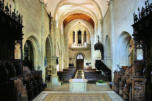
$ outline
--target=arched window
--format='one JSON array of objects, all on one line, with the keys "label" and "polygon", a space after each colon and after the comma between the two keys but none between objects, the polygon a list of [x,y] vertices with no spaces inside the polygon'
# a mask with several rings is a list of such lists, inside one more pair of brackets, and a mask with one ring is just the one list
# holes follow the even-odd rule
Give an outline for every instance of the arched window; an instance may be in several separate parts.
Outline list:
[{"label": "arched window", "polygon": [[78,34],[78,44],[81,44],[81,31],[79,29]]},{"label": "arched window", "polygon": [[87,40],[86,30],[85,32],[84,30],[84,42],[88,41]]},{"label": "arched window", "polygon": [[73,44],[75,41],[75,31],[73,31]]}]

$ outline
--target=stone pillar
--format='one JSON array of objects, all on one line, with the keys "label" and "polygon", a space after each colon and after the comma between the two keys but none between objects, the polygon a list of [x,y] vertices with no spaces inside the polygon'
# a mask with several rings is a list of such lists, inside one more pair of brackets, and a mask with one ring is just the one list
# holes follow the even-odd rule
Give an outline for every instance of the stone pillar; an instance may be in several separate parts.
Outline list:
[{"label": "stone pillar", "polygon": [[[115,50],[114,49],[115,49],[115,40],[114,40],[115,39],[115,33],[114,33],[114,13],[113,13],[113,0],[111,0],[109,2],[110,13],[111,13],[111,39],[112,41],[111,41],[111,46],[112,48],[111,49],[112,49],[112,52],[111,52],[112,54],[111,54],[112,55],[112,72],[111,73],[112,73],[112,80],[114,79],[114,72],[116,67],[118,66],[115,64],[114,63],[118,63],[116,62],[116,59],[115,59],[116,57],[115,57],[115,54],[112,53],[115,53]],[[113,55],[112,54],[113,54]]]},{"label": "stone pillar", "polygon": [[95,64],[94,53],[94,36],[96,35],[91,35],[93,36],[89,38],[91,38],[91,64],[93,70],[95,68]]},{"label": "stone pillar", "polygon": [[61,86],[61,83],[58,78],[57,71],[57,66],[56,68],[57,64],[56,63],[57,59],[56,61],[57,58],[56,57],[52,57],[52,60],[53,62],[51,66],[51,87],[54,87]]},{"label": "stone pillar", "polygon": [[53,53],[50,59],[51,59],[51,64],[49,64],[49,67],[51,71],[51,81],[49,85],[47,86],[54,87],[62,85],[61,84],[58,78],[57,73],[57,68],[56,59],[57,59],[56,55],[56,51],[57,45],[56,46],[57,40],[56,41],[57,37],[57,36],[59,33],[57,26],[57,21],[53,18],[52,17],[51,24],[51,34],[53,38],[52,40],[53,42],[52,46],[53,44]]},{"label": "stone pillar", "polygon": [[78,32],[76,30],[75,35],[75,41],[77,45],[78,43]]},{"label": "stone pillar", "polygon": [[103,37],[102,28],[102,19],[98,19],[98,28],[97,26],[98,29],[96,38],[95,36],[96,40],[98,40],[97,38],[99,35],[99,39],[102,43],[103,38],[102,35]]}]

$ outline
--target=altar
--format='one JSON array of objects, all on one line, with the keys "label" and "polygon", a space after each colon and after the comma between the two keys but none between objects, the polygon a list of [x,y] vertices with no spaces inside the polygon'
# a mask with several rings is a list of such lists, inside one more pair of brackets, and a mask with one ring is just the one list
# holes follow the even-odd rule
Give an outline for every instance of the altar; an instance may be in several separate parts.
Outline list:
[{"label": "altar", "polygon": [[69,80],[69,84],[70,88],[69,86],[71,92],[86,92],[87,90],[87,81],[89,80],[85,79],[71,79]]}]

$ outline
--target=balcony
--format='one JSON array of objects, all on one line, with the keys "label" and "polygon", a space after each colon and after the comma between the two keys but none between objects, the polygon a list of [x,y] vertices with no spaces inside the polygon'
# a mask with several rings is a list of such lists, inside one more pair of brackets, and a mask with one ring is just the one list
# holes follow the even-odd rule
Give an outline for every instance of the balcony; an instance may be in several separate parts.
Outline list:
[{"label": "balcony", "polygon": [[75,50],[80,49],[84,49],[82,50],[87,49],[85,50],[90,49],[91,49],[91,44],[87,43],[83,43],[79,44],[77,43],[73,43],[70,48],[70,49],[74,50],[72,49],[77,49]]}]

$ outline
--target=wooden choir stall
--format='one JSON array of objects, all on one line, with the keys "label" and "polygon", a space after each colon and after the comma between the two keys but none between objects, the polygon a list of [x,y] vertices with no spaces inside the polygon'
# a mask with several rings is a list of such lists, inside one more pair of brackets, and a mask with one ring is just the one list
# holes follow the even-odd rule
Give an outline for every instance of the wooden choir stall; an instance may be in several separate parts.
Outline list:
[{"label": "wooden choir stall", "polygon": [[147,0],[145,3],[145,8],[139,9],[138,10],[139,15],[134,14],[134,24],[132,25],[134,30],[134,35],[133,33],[135,48],[135,58],[134,63],[133,65],[129,67],[128,66],[124,66],[119,70],[121,71],[115,71],[114,76],[114,84],[113,89],[119,94],[127,101],[151,101],[152,99],[152,3],[150,4]]},{"label": "wooden choir stall", "polygon": [[23,72],[23,65],[22,46],[22,42],[23,38],[22,29],[23,28],[22,23],[22,17],[15,9],[12,11],[11,5],[6,4],[5,6],[4,4],[4,0],[0,0],[0,99],[4,101],[28,101],[32,100],[35,96],[43,90],[42,73],[41,71],[34,71],[28,74]]}]

